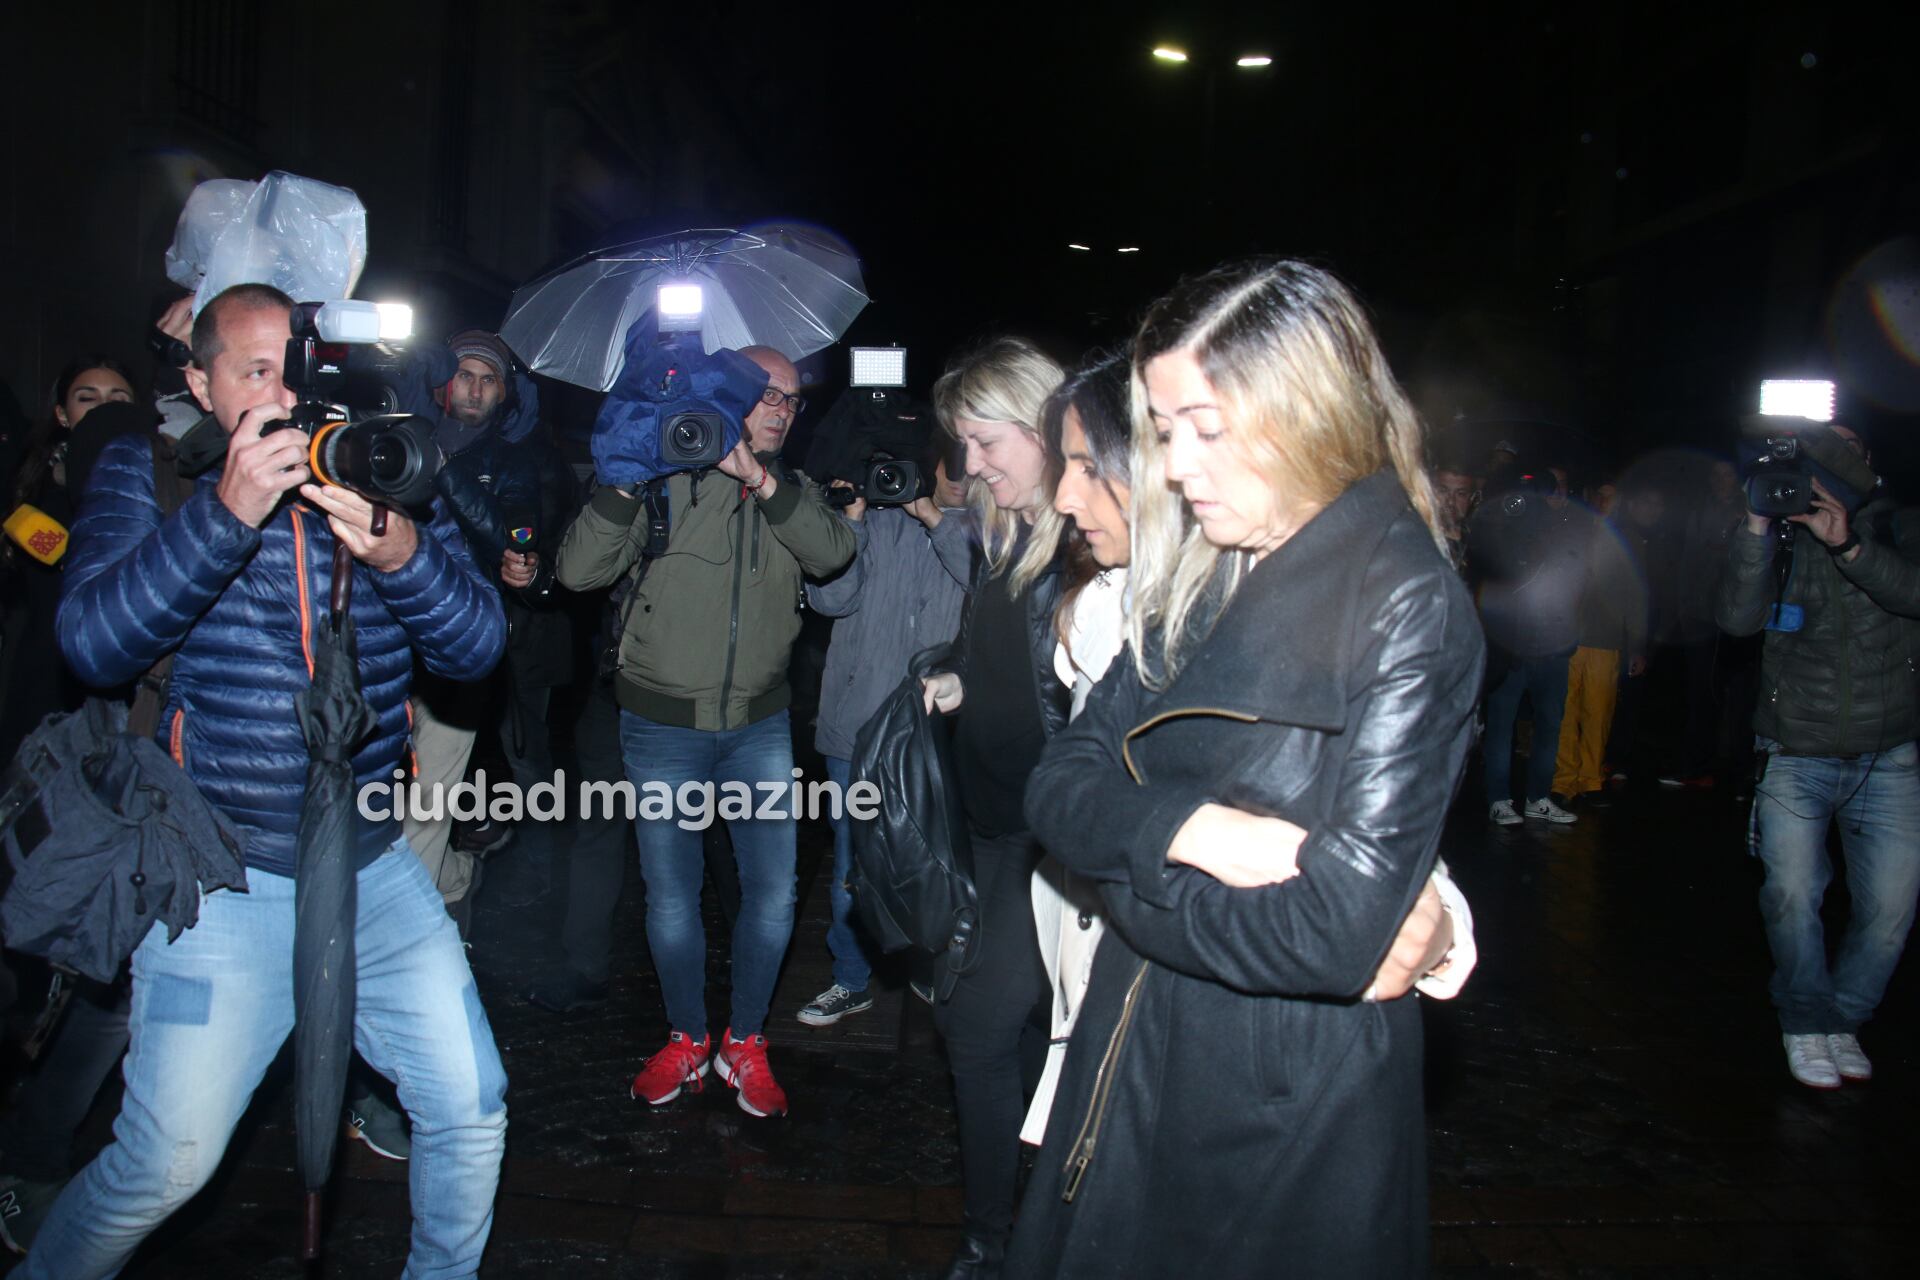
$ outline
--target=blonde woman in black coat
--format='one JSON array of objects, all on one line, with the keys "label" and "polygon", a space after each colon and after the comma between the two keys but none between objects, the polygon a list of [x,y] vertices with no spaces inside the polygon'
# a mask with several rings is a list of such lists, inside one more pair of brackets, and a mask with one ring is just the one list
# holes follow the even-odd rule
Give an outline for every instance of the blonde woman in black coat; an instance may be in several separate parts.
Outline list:
[{"label": "blonde woman in black coat", "polygon": [[1063,864],[1098,883],[1109,921],[1006,1267],[1009,1276],[1407,1276],[1426,1272],[1427,1231],[1420,1011],[1413,1000],[1370,1001],[1368,988],[1429,875],[1469,744],[1484,647],[1473,606],[1443,550],[1417,422],[1352,294],[1329,274],[1298,262],[1268,260],[1235,265],[1185,283],[1151,309],[1135,344],[1135,398],[1145,422],[1135,433],[1130,647],[1073,724],[1051,739],[1026,793],[1032,831]]}]

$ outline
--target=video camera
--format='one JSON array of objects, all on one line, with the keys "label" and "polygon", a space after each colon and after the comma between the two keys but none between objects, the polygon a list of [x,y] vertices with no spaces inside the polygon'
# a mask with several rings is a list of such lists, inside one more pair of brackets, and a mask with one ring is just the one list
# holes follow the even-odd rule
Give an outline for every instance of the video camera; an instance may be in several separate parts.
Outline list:
[{"label": "video camera", "polygon": [[1748,506],[1754,515],[1776,519],[1805,513],[1812,508],[1815,478],[1852,515],[1872,494],[1879,481],[1865,461],[1828,426],[1833,415],[1833,384],[1829,382],[1770,380],[1762,383],[1760,415],[1745,420],[1741,448]]},{"label": "video camera", "polygon": [[[842,509],[861,499],[871,506],[902,505],[933,494],[935,458],[929,452],[936,435],[932,408],[906,394],[905,349],[852,347],[849,385],[820,423],[808,461],[807,472],[826,481],[841,480],[851,487],[830,486],[825,493],[831,506]],[[960,473],[953,460],[948,459],[949,476]]]},{"label": "video camera", "polygon": [[625,487],[642,485],[670,473],[714,466],[731,452],[744,434],[746,420],[770,382],[768,373],[749,358],[732,349],[705,353],[698,331],[701,303],[698,285],[661,286],[654,315],[643,314],[627,331],[625,362],[597,416],[590,446],[600,482]]},{"label": "video camera", "polygon": [[390,385],[402,372],[405,358],[394,345],[411,334],[411,314],[405,306],[348,301],[297,303],[292,310],[283,366],[283,382],[298,398],[288,418],[267,423],[261,435],[292,426],[310,437],[309,466],[315,482],[349,489],[377,504],[417,512],[428,507],[444,457],[433,438],[434,426],[418,416],[393,412],[398,400]]}]

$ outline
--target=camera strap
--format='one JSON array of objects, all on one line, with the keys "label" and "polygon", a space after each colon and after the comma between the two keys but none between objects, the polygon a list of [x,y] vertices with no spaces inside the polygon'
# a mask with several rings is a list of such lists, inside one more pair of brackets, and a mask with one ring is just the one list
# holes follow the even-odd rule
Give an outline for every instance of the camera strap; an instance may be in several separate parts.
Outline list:
[{"label": "camera strap", "polygon": [[641,553],[643,573],[646,562],[659,558],[666,553],[671,533],[671,516],[667,477],[659,477],[650,481],[643,487],[641,496],[647,521],[647,538]]},{"label": "camera strap", "polygon": [[628,574],[610,593],[607,612],[608,629],[604,634],[599,656],[598,673],[602,679],[611,679],[617,669],[620,645],[637,598],[637,589],[653,561],[666,554],[671,532],[671,512],[667,477],[663,476],[649,481],[640,490],[647,528],[647,534],[638,559]]}]

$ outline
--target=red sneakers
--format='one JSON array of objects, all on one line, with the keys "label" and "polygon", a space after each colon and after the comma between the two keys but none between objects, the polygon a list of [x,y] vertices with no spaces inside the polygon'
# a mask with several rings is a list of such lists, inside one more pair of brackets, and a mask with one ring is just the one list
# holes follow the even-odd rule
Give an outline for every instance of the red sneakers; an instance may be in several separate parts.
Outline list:
[{"label": "red sneakers", "polygon": [[680,1095],[684,1087],[696,1092],[703,1090],[703,1077],[709,1069],[710,1046],[708,1036],[695,1043],[679,1031],[671,1031],[668,1045],[647,1060],[631,1085],[630,1095],[657,1107]]},{"label": "red sneakers", "polygon": [[788,1108],[787,1096],[775,1079],[767,1061],[767,1041],[763,1034],[755,1034],[743,1041],[733,1038],[730,1027],[723,1036],[723,1042],[715,1058],[718,1072],[725,1083],[737,1089],[737,1103],[742,1110],[757,1117],[786,1114]]}]

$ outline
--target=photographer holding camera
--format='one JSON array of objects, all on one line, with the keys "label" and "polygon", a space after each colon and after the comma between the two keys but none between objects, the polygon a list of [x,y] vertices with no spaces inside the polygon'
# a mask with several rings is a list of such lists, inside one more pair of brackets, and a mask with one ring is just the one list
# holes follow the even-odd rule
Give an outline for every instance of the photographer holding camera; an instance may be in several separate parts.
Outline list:
[{"label": "photographer holding camera", "polygon": [[[818,612],[836,620],[826,658],[815,742],[830,778],[844,790],[850,783],[856,738],[861,728],[906,675],[909,661],[919,651],[953,640],[972,578],[974,542],[966,512],[964,449],[939,457],[930,446],[922,463],[933,477],[933,493],[902,504],[873,506],[857,497],[841,510],[857,538],[854,561],[830,581],[806,585],[807,602]],[[853,917],[851,817],[839,811],[828,815],[835,836],[828,938],[834,982],[797,1013],[800,1022],[821,1027],[873,1006],[867,991],[872,965]],[[932,443],[945,440],[945,432],[931,433]],[[834,481],[833,488],[852,488],[848,481]]]},{"label": "photographer holding camera", "polygon": [[[855,553],[855,531],[828,506],[821,490],[778,458],[801,400],[796,366],[771,347],[738,352],[768,377],[740,421],[741,439],[711,470],[673,472],[662,482],[670,525],[662,555],[651,554],[654,526],[644,494],[605,482],[562,540],[556,567],[561,584],[581,592],[627,579],[613,679],[626,772],[637,793],[662,782],[676,791],[731,782],[791,784],[794,778],[787,670],[800,623],[803,575],[822,577],[843,568]],[[729,821],[741,882],[741,903],[733,934],[732,1023],[716,1048],[708,1036],[704,984],[706,947],[699,906],[704,864],[701,832],[675,821],[687,814],[638,818],[636,832],[647,893],[647,935],[667,1007],[670,1042],[645,1063],[632,1085],[632,1096],[661,1105],[717,1068],[749,1115],[784,1114],[788,1101],[767,1064],[763,1028],[778,970],[791,936],[795,905],[796,815]],[[707,360],[690,351],[680,365],[705,367]],[[659,433],[657,415],[643,429]]]},{"label": "photographer holding camera", "polygon": [[[1901,955],[1920,893],[1920,860],[1913,845],[1920,822],[1920,768],[1914,740],[1920,728],[1914,669],[1920,627],[1920,513],[1895,506],[1881,483],[1865,483],[1866,501],[1853,512],[1815,474],[1811,509],[1789,517],[1792,536],[1776,539],[1771,518],[1751,512],[1730,539],[1717,602],[1718,625],[1733,636],[1763,632],[1761,691],[1752,722],[1761,759],[1749,830],[1750,849],[1766,864],[1760,904],[1775,968],[1770,987],[1792,1076],[1805,1086],[1828,1089],[1872,1077],[1856,1033],[1875,1011]],[[1831,872],[1827,851],[1828,827],[1838,821],[1852,909],[1835,961],[1829,966],[1820,911]],[[1800,430],[1802,446],[1829,430],[1864,469],[1872,461],[1858,432],[1838,424]]]},{"label": "photographer holding camera", "polygon": [[[124,1100],[113,1143],[69,1185],[38,1234],[19,1276],[108,1276],[120,1270],[144,1238],[211,1177],[240,1116],[294,1024],[295,856],[310,756],[294,702],[310,685],[311,627],[326,624],[332,549],[342,543],[355,559],[352,607],[361,684],[378,726],[353,757],[356,786],[388,785],[403,760],[408,676],[415,656],[450,679],[479,679],[498,661],[505,638],[501,606],[444,514],[423,528],[395,509],[376,535],[373,504],[352,491],[311,482],[307,434],[277,424],[296,404],[283,379],[292,302],[267,285],[238,285],[213,298],[196,319],[189,383],[208,416],[181,439],[181,474],[198,476],[192,495],[163,520],[148,443],[132,438],[109,445],[91,475],[69,553],[58,628],[65,657],[88,683],[108,687],[137,677],[168,651],[177,655],[158,737],[205,796],[245,833],[248,892],[205,894],[196,925],[172,941],[157,926],[136,950]],[[400,1082],[400,1098],[417,1123],[410,1274],[473,1275],[490,1228],[505,1128],[505,1076],[454,926],[396,823],[354,816],[357,885],[355,1043],[372,1065]]]}]

